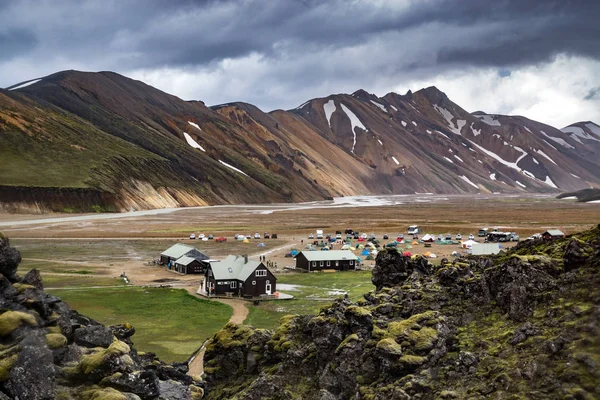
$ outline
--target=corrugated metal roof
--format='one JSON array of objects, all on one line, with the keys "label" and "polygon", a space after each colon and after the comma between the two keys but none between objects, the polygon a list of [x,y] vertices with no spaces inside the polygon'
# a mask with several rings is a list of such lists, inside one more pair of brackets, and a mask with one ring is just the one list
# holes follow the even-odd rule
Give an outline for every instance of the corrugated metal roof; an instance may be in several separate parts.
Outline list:
[{"label": "corrugated metal roof", "polygon": [[213,272],[213,276],[218,280],[236,279],[242,281],[244,281],[260,266],[261,262],[253,260],[249,260],[245,262],[245,256],[230,255],[222,261],[211,261],[210,265]]},{"label": "corrugated metal roof", "polygon": [[188,265],[194,261],[196,261],[196,258],[191,257],[187,256],[182,256],[184,257],[181,257],[174,262],[177,264],[186,266]]},{"label": "corrugated metal roof", "polygon": [[348,250],[331,250],[327,251],[304,251],[300,253],[305,256],[308,261],[325,261],[348,260],[357,260],[357,256]]},{"label": "corrugated metal roof", "polygon": [[553,236],[564,236],[564,233],[562,231],[555,229],[551,229],[553,230],[548,230],[545,232]]},{"label": "corrugated metal roof", "polygon": [[183,256],[189,252],[195,249],[194,247],[184,244],[179,243],[172,246],[160,254],[164,256],[177,259]]}]

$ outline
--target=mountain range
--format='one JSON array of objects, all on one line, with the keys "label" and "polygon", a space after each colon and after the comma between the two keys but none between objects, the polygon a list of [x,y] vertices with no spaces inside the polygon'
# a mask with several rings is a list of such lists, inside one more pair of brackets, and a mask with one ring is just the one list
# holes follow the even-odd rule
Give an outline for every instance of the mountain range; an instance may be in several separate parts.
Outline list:
[{"label": "mountain range", "polygon": [[242,203],[299,202],[353,195],[435,193],[506,193],[571,191],[600,186],[600,126],[590,121],[575,123],[560,130],[525,117],[467,112],[434,86],[402,95],[390,93],[380,98],[363,90],[310,100],[293,110],[277,110],[267,113],[250,104],[237,102],[208,107],[201,101],[185,101],[146,84],[112,72],[64,71],[0,90],[0,208],[6,211],[125,211],[136,209]]}]

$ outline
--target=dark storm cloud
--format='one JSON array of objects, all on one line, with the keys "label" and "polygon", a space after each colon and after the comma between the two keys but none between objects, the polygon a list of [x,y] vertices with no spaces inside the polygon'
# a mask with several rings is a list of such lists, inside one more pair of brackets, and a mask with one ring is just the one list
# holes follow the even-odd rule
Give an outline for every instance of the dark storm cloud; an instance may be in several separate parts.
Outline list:
[{"label": "dark storm cloud", "polygon": [[600,87],[594,87],[593,89],[592,87],[584,98],[584,100],[591,100],[595,98],[600,97]]},{"label": "dark storm cloud", "polygon": [[393,34],[395,39],[389,41],[389,50],[401,53],[418,45],[428,47],[431,57],[426,60],[420,59],[407,60],[406,65],[441,65],[450,64],[507,66],[543,61],[563,52],[597,58],[600,53],[600,1],[459,1],[449,0],[404,2],[400,1],[351,2],[342,0],[312,1],[231,0],[225,1],[134,1],[84,2],[63,0],[44,3],[24,1],[5,2],[0,22],[10,30],[0,34],[5,58],[30,51],[36,37],[46,49],[39,54],[50,53],[61,54],[65,57],[80,57],[87,53],[90,60],[107,68],[151,68],[155,66],[199,65],[222,59],[240,57],[256,52],[276,59],[290,52],[308,52],[328,46],[333,49],[360,45],[380,35]]}]

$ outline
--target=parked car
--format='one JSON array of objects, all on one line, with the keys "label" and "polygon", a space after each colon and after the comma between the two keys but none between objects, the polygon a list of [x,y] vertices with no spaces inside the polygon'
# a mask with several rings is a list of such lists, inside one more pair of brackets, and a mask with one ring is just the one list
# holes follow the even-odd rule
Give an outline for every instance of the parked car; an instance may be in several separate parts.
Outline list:
[{"label": "parked car", "polygon": [[462,240],[462,236],[460,233],[456,235],[456,240]]},{"label": "parked car", "polygon": [[217,237],[215,240],[215,242],[226,242],[227,240],[227,238],[225,237]]},{"label": "parked car", "polygon": [[265,239],[269,239],[270,238],[270,234],[268,232],[264,232],[264,237]]},{"label": "parked car", "polygon": [[189,239],[196,239],[196,237],[194,233],[192,233],[191,235],[190,233]]},{"label": "parked car", "polygon": [[399,234],[398,237],[398,238],[403,239],[404,239],[404,235],[403,234]]},{"label": "parked car", "polygon": [[450,241],[448,240],[452,240],[452,235],[448,233],[448,234],[445,235],[445,240]]},{"label": "parked car", "polygon": [[252,239],[252,236],[249,234],[248,234],[244,237],[247,239]]},{"label": "parked car", "polygon": [[202,233],[198,235],[198,238],[201,239],[205,238],[205,234]]},{"label": "parked car", "polygon": [[390,239],[389,238],[388,234],[384,234],[383,237],[384,240]]},{"label": "parked car", "polygon": [[359,237],[360,237],[358,233],[354,233],[353,235],[353,239],[359,239]]},{"label": "parked car", "polygon": [[376,237],[374,233],[371,233],[369,236],[369,240],[375,239]]},{"label": "parked car", "polygon": [[443,238],[444,237],[440,234],[438,234],[437,239],[437,240],[441,241]]},{"label": "parked car", "polygon": [[470,240],[474,240],[475,238],[473,234],[469,234],[468,239]]},{"label": "parked car", "polygon": [[337,234],[336,235],[336,239],[342,239],[342,237],[341,233]]},{"label": "parked car", "polygon": [[366,233],[364,233],[359,236],[363,239],[367,239],[368,237]]},{"label": "parked car", "polygon": [[314,236],[311,232],[308,236],[308,239],[314,239]]},{"label": "parked car", "polygon": [[210,240],[214,239],[214,237],[211,233],[210,235],[209,233],[208,238]]},{"label": "parked car", "polygon": [[277,239],[278,237],[276,233],[272,233],[274,234],[271,234],[271,238],[273,239]]},{"label": "parked car", "polygon": [[262,236],[258,233],[255,233],[254,235],[254,239],[260,239],[261,237]]}]

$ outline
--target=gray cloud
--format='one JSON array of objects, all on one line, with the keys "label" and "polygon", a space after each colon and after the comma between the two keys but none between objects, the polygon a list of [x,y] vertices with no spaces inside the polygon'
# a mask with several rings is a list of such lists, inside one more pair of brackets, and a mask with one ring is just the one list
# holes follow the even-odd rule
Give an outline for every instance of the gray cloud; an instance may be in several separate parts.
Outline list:
[{"label": "gray cloud", "polygon": [[585,95],[584,100],[591,100],[595,98],[599,97],[600,93],[600,85],[599,87],[595,87],[590,89],[588,93]]},{"label": "gray cloud", "polygon": [[[553,62],[557,54],[595,59],[600,58],[600,1],[436,0],[431,1],[399,0],[348,1],[342,0],[217,0],[167,2],[158,0],[100,1],[55,0],[50,2],[23,1],[0,2],[0,47],[0,87],[54,72],[58,69],[112,70],[128,75],[156,77],[152,83],[167,91],[178,86],[151,73],[163,70],[194,74],[206,82],[197,86],[201,90],[211,86],[210,79],[222,79],[220,91],[213,89],[192,94],[184,90],[173,94],[205,100],[209,103],[239,100],[251,101],[264,108],[289,107],[306,99],[298,96],[325,96],[330,92],[353,91],[360,87],[373,91],[386,91],[410,81],[431,79],[451,71],[469,71],[480,68],[510,71],[536,64]],[[246,81],[233,85],[237,79],[227,73],[243,74]],[[243,72],[256,67],[255,75]]]}]

